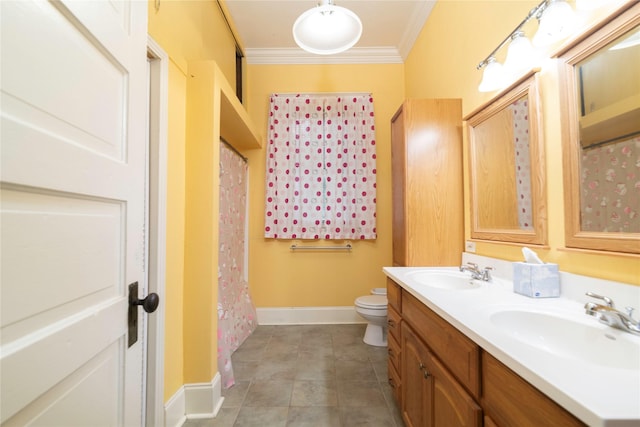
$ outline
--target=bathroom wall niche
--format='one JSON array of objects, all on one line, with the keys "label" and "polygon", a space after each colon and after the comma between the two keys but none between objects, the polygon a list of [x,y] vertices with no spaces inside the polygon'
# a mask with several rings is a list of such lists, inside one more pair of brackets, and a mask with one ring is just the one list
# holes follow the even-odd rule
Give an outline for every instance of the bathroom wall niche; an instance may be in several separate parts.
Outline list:
[{"label": "bathroom wall niche", "polygon": [[466,117],[469,141],[469,165],[471,210],[471,238],[476,239],[533,245],[543,245],[547,244],[546,192],[543,144],[541,138],[541,117],[537,73],[532,71],[484,105]]}]

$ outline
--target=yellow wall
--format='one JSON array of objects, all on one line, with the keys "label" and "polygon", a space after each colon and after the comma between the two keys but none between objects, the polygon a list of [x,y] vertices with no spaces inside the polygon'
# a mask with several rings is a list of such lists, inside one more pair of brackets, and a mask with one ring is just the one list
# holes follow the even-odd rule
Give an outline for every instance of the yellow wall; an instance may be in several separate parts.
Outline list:
[{"label": "yellow wall", "polygon": [[[516,26],[539,1],[500,2],[481,0],[462,1],[452,0],[439,0],[433,10],[405,64],[406,97],[461,97],[463,101],[463,111],[465,116],[492,98],[493,94],[478,93],[477,88],[483,74],[474,67],[491,52]],[[558,263],[563,271],[640,285],[640,262],[632,257],[583,252],[564,249],[564,209],[561,140],[561,132],[558,83],[554,61],[544,61],[540,74],[543,132],[546,154],[549,231],[549,249],[537,249],[544,261]],[[477,254],[510,260],[521,260],[520,246],[477,242]],[[465,235],[468,240],[470,236],[469,195],[468,174],[465,174]],[[497,58],[503,58],[506,49],[502,49]],[[465,154],[465,173],[468,170],[468,159]],[[465,134],[465,153],[468,151],[468,141]],[[600,18],[595,14],[590,19],[591,23]],[[460,31],[460,29],[473,29],[476,31]]]},{"label": "yellow wall", "polygon": [[[378,241],[356,241],[352,253],[290,253],[289,242],[266,241],[263,237],[264,175],[265,149],[245,151],[250,163],[250,242],[249,279],[252,294],[257,307],[298,306],[351,306],[354,298],[385,284],[381,268],[391,263],[390,118],[404,99],[425,97],[462,98],[464,114],[468,114],[493,96],[476,91],[482,74],[474,68],[515,26],[538,1],[439,0],[405,64],[368,65],[253,65],[247,67],[245,77],[248,109],[252,120],[265,140],[268,96],[272,92],[328,92],[347,91],[372,92],[375,100],[378,159]],[[235,44],[214,1],[186,0],[162,1],[157,12],[153,0],[149,4],[149,33],[170,56],[169,77],[169,110],[166,297],[165,352],[165,401],[187,382],[207,382],[217,370],[215,355],[215,284],[215,270],[213,253],[218,224],[210,217],[198,215],[197,195],[209,192],[206,211],[210,214],[216,209],[213,189],[200,187],[196,180],[200,173],[209,178],[215,176],[215,150],[210,147],[196,150],[189,146],[196,137],[187,135],[188,123],[194,119],[187,116],[188,105],[194,106],[203,99],[188,99],[189,63],[200,60],[215,60],[231,85],[235,84]],[[547,158],[548,202],[550,248],[541,252],[543,259],[559,263],[562,270],[640,285],[640,263],[630,258],[562,250],[564,231],[560,132],[557,79],[548,64],[541,72],[544,130]],[[478,241],[476,253],[511,260],[520,259],[520,247]],[[207,299],[205,303],[197,304],[198,312],[189,314],[195,297]],[[203,342],[198,322],[209,322]],[[468,208],[465,217],[465,236],[470,238]],[[207,237],[201,240],[196,235],[201,228],[207,231]],[[202,163],[198,153],[212,154]],[[207,249],[204,254],[197,251],[203,242]],[[465,199],[468,207],[468,181]],[[204,270],[204,279],[197,275]]]},{"label": "yellow wall", "polygon": [[374,241],[354,241],[352,252],[290,252],[291,241],[273,241],[264,238],[264,203],[265,149],[244,152],[249,157],[250,185],[249,205],[251,210],[249,230],[249,283],[253,300],[257,307],[351,306],[357,296],[367,294],[372,287],[384,287],[386,282],[381,267],[391,264],[391,227],[390,118],[404,99],[403,64],[367,65],[249,65],[247,69],[247,98],[249,115],[266,142],[266,138],[269,95],[274,92],[372,92],[374,99],[377,152],[377,223],[378,239]]},{"label": "yellow wall", "polygon": [[233,38],[215,1],[211,0],[180,0],[160,1],[159,10],[155,10],[155,0],[149,0],[148,5],[148,32],[154,39],[167,52],[171,59],[182,71],[186,76],[189,60],[214,60],[233,87],[235,84],[235,54],[236,50]]},{"label": "yellow wall", "polygon": [[165,342],[165,401],[184,384],[182,371],[184,363],[183,340],[184,247],[185,201],[185,138],[186,100],[184,96],[186,92],[186,83],[184,75],[180,69],[171,63],[169,67],[168,128],[167,177],[167,190],[166,271]]},{"label": "yellow wall", "polygon": [[[212,179],[198,183],[199,176],[213,177],[217,172],[213,145],[208,147],[193,145],[199,136],[188,123],[193,122],[193,115],[187,116],[188,104],[191,108],[199,102],[206,102],[207,95],[187,97],[191,62],[214,59],[231,85],[235,85],[235,44],[215,1],[193,0],[160,1],[159,11],[155,9],[155,0],[148,1],[148,32],[170,57],[169,74],[169,100],[167,194],[166,316],[165,321],[165,401],[175,394],[184,383],[209,382],[217,370],[216,346],[217,302],[216,257],[211,253],[216,244],[218,229],[217,218],[212,215],[217,203]],[[201,193],[208,193],[205,202],[209,209],[201,210]],[[202,154],[211,154],[202,165]]]}]

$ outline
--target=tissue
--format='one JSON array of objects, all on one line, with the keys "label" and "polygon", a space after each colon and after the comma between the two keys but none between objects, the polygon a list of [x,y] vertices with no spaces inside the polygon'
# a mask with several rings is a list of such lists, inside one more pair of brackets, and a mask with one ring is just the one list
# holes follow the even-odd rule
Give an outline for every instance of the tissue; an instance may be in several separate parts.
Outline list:
[{"label": "tissue", "polygon": [[536,264],[544,264],[542,260],[539,258],[537,254],[527,247],[522,247],[522,252],[527,263]]},{"label": "tissue", "polygon": [[526,262],[517,262],[513,263],[513,276],[514,292],[523,295],[534,298],[560,297],[560,291],[559,270],[557,264],[543,263],[535,252],[526,247],[522,249]]}]

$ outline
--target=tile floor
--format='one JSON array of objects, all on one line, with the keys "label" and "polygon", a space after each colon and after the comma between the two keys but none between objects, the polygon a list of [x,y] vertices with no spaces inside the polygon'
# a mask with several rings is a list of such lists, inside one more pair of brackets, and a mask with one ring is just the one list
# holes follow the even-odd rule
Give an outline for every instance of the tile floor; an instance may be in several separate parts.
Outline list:
[{"label": "tile floor", "polygon": [[222,408],[214,420],[188,420],[183,427],[240,427],[249,426],[272,427],[348,427],[357,426],[380,427],[404,427],[400,414],[393,399],[387,381],[387,348],[373,347],[362,343],[365,325],[296,325],[292,326],[259,326],[255,331],[232,356],[236,385],[222,393],[225,398]]}]

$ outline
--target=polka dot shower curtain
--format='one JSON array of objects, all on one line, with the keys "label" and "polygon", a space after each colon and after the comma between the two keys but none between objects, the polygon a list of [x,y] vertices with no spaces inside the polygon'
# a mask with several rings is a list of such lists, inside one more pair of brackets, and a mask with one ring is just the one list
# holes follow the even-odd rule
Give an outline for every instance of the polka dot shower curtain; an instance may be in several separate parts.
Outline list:
[{"label": "polka dot shower curtain", "polygon": [[373,100],[371,94],[299,94],[285,95],[273,94],[270,99],[270,111],[268,137],[266,178],[265,237],[283,239],[376,239],[376,147]]},{"label": "polka dot shower curtain", "polygon": [[220,205],[219,228],[218,287],[218,364],[224,389],[232,386],[235,382],[231,359],[232,354],[257,327],[256,311],[250,296],[248,284],[245,278],[245,233],[247,202],[247,164],[242,158],[221,142],[220,147],[220,188],[219,195]]},{"label": "polka dot shower curtain", "polygon": [[531,191],[531,164],[529,152],[528,100],[524,98],[517,101],[511,105],[511,110],[513,115],[514,141],[515,150],[516,184],[518,211],[518,220],[520,229],[527,230],[533,229],[533,223],[531,202],[532,198]]}]

